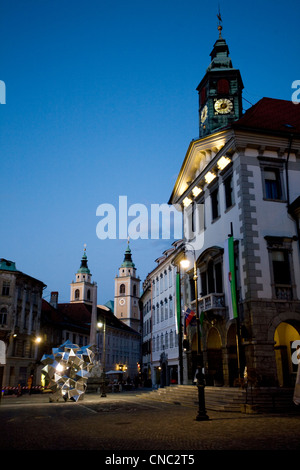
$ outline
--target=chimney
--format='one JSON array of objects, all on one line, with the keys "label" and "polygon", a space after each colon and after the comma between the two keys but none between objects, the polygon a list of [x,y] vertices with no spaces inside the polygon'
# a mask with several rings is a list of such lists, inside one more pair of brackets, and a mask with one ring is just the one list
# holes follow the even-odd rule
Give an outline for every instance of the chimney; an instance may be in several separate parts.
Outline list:
[{"label": "chimney", "polygon": [[58,292],[51,292],[50,303],[53,307],[57,309],[58,303]]}]

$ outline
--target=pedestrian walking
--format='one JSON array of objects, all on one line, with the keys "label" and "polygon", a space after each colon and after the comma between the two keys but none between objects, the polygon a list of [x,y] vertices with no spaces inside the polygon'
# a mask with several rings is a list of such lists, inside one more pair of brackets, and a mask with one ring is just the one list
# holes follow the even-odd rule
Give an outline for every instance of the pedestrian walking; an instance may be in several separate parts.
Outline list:
[{"label": "pedestrian walking", "polygon": [[298,366],[296,379],[294,392],[293,401],[296,405],[300,405],[300,345],[297,345],[297,354]]},{"label": "pedestrian walking", "polygon": [[27,383],[30,396],[31,395],[33,382],[33,378],[32,375],[28,378]]}]

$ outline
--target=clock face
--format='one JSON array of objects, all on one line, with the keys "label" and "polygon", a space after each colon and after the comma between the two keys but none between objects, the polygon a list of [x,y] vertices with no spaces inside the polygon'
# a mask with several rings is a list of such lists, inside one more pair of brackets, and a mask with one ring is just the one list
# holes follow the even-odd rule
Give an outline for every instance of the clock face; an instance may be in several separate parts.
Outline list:
[{"label": "clock face", "polygon": [[126,304],[125,303],[125,299],[123,298],[122,298],[119,300],[119,304],[122,305]]},{"label": "clock face", "polygon": [[214,107],[217,113],[220,114],[228,114],[233,108],[233,104],[231,100],[225,98],[223,99],[219,99],[215,102]]},{"label": "clock face", "polygon": [[207,117],[208,110],[207,105],[205,105],[201,112],[201,123],[204,123]]}]

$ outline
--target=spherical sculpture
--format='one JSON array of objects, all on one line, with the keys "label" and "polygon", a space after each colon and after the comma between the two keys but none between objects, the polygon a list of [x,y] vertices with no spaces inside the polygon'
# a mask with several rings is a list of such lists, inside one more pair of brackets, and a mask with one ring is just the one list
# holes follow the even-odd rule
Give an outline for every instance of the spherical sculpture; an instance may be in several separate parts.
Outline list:
[{"label": "spherical sculpture", "polygon": [[87,380],[93,367],[93,362],[94,354],[88,346],[80,347],[68,341],[67,341],[59,347],[52,349],[52,354],[43,356],[41,361],[44,365],[42,372],[48,382],[48,386],[53,392],[49,401],[58,401],[61,397],[66,401],[68,398],[75,401],[83,398],[87,385]]}]

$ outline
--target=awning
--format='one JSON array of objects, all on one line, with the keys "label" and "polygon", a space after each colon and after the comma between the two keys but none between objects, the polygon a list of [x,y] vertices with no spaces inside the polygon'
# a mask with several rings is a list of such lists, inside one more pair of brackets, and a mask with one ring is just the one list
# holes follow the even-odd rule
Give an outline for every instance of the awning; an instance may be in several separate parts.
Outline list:
[{"label": "awning", "polygon": [[111,370],[105,373],[106,375],[119,374],[123,374],[124,372],[125,371]]}]

